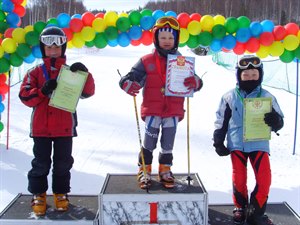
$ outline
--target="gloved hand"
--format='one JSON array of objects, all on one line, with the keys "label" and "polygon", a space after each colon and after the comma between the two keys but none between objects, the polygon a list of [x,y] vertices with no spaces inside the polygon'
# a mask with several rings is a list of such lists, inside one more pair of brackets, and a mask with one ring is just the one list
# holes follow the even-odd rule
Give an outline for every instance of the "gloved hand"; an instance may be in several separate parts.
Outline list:
[{"label": "gloved hand", "polygon": [[230,150],[229,149],[225,147],[223,143],[219,144],[214,143],[213,145],[215,148],[216,153],[220,156],[226,156],[230,154]]},{"label": "gloved hand", "polygon": [[56,79],[51,79],[46,81],[41,89],[41,92],[46,96],[52,93],[53,91],[54,90],[55,90],[57,86],[57,82]]},{"label": "gloved hand", "polygon": [[197,76],[191,76],[186,78],[185,77],[184,84],[187,88],[188,87],[189,90],[193,89],[198,90],[202,89],[203,83],[202,79]]},{"label": "gloved hand", "polygon": [[142,88],[139,83],[133,81],[127,80],[123,83],[122,88],[126,93],[127,93],[132,96],[136,96],[139,92],[140,89]]},{"label": "gloved hand", "polygon": [[88,72],[88,70],[85,65],[80,62],[75,62],[77,63],[73,63],[70,67],[70,70],[73,72],[75,72],[79,70],[79,71]]},{"label": "gloved hand", "polygon": [[267,113],[264,115],[264,120],[267,125],[271,127],[272,131],[278,132],[277,131],[282,128],[283,124],[283,120],[281,116],[274,110],[271,111],[273,112]]}]

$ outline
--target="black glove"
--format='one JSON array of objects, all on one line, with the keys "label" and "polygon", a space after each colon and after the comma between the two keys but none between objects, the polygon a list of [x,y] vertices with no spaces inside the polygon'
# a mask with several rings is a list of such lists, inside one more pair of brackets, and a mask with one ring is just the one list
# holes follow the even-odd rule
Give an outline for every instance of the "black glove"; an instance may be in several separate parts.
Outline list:
[{"label": "black glove", "polygon": [[229,149],[225,147],[223,143],[219,144],[214,143],[213,145],[215,148],[216,153],[220,156],[226,156],[230,154],[230,150]]},{"label": "black glove", "polygon": [[75,63],[70,66],[70,70],[73,72],[75,72],[79,70],[79,71],[88,72],[88,70],[85,65],[79,62],[77,62]]},{"label": "black glove", "polygon": [[41,90],[42,93],[47,96],[48,95],[52,93],[53,91],[54,90],[55,90],[57,86],[57,82],[56,79],[49,79],[51,80],[47,80],[44,84]]},{"label": "black glove", "polygon": [[283,120],[281,116],[273,109],[272,112],[268,113],[267,112],[264,116],[264,120],[267,125],[271,127],[272,131],[278,132],[276,131],[280,130],[283,126]]}]

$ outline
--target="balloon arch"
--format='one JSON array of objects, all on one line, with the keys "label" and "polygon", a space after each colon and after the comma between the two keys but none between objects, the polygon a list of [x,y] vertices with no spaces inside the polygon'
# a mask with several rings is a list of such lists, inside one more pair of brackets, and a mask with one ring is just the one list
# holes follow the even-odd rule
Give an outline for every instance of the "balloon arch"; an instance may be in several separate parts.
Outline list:
[{"label": "balloon arch", "polygon": [[[287,63],[291,62],[296,58],[300,58],[300,46],[299,48],[300,37],[299,26],[295,23],[289,23],[285,25],[275,25],[271,20],[256,21],[252,21],[245,16],[224,18],[226,17],[219,15],[214,16],[208,15],[201,15],[198,13],[188,14],[184,12],[177,15],[175,12],[158,10],[153,11],[146,9],[139,11],[132,11],[129,13],[117,13],[113,11],[109,11],[105,13],[99,13],[95,15],[90,12],[86,12],[82,14],[76,14],[71,16],[66,13],[61,13],[55,18],[51,18],[46,21],[39,21],[34,24],[21,28],[21,19],[25,14],[25,7],[28,0],[0,0],[0,116],[4,109],[4,105],[2,102],[9,90],[9,86],[7,77],[11,67],[18,67],[25,63],[31,64],[37,58],[41,58],[41,53],[39,47],[39,36],[42,30],[47,26],[58,26],[62,28],[66,34],[68,39],[67,48],[72,48],[93,47],[100,48],[120,46],[125,47],[131,45],[135,46],[152,44],[152,28],[158,18],[165,16],[172,16],[177,18],[180,24],[180,32],[179,47],[187,46],[190,48],[195,48],[199,46],[208,47],[214,52],[225,51],[223,52],[231,51],[238,55],[246,53],[254,53],[259,57],[264,58],[268,56],[279,57],[281,61]],[[3,129],[3,124],[0,120],[0,133]]]}]

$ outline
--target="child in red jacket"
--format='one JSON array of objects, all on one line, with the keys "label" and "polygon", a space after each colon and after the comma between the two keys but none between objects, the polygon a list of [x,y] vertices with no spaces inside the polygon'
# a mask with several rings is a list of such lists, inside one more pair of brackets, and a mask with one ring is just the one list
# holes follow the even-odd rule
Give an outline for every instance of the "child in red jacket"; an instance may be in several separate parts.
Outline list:
[{"label": "child in red jacket", "polygon": [[[31,205],[34,213],[39,216],[46,214],[46,192],[48,188],[47,176],[51,167],[51,162],[53,162],[52,179],[52,189],[54,196],[54,200],[57,210],[65,212],[68,208],[69,202],[67,194],[70,192],[70,180],[71,176],[70,171],[73,165],[72,148],[72,138],[77,136],[76,128],[77,124],[77,114],[73,113],[49,106],[50,97],[57,84],[57,79],[61,66],[66,63],[66,56],[65,56],[67,37],[61,28],[51,26],[43,30],[40,36],[40,47],[43,59],[43,63],[29,70],[26,74],[20,88],[19,97],[23,104],[34,109],[31,118],[30,135],[33,139],[34,144],[33,149],[34,158],[31,163],[32,167],[28,174],[28,191],[32,193],[33,197]],[[90,72],[82,92],[81,98],[86,98],[92,96],[95,90],[94,80]],[[70,69],[72,72],[79,71],[88,72],[88,70],[82,63],[78,62],[71,65]],[[51,154],[53,156],[51,161]]]},{"label": "child in red jacket", "polygon": [[[150,185],[151,179],[151,167],[153,156],[153,152],[156,147],[160,130],[161,128],[161,150],[159,154],[159,178],[164,187],[169,188],[174,188],[174,177],[171,171],[173,159],[173,148],[176,132],[178,122],[182,120],[184,116],[184,97],[168,96],[165,95],[166,76],[167,58],[168,54],[179,55],[178,49],[179,39],[179,33],[180,29],[178,21],[173,17],[161,17],[156,23],[153,29],[153,40],[155,47],[154,52],[144,56],[134,65],[129,73],[120,80],[120,86],[124,91],[130,95],[135,96],[143,86],[143,101],[141,107],[141,114],[142,118],[145,122],[145,133],[143,147],[142,151],[147,172],[146,177],[143,170],[141,153],[139,156],[139,163],[138,181],[141,188],[146,188]],[[199,91],[202,86],[202,80],[196,75],[185,78],[184,85],[190,89],[194,89],[194,91]]]}]

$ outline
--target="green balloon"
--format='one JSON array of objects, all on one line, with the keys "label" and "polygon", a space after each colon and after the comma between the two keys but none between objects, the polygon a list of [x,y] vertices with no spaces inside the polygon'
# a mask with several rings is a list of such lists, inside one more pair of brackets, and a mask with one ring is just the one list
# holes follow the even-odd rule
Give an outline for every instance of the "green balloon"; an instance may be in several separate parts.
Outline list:
[{"label": "green balloon", "polygon": [[8,60],[5,58],[0,58],[0,73],[4,73],[9,71],[10,67],[10,63],[9,60]]},{"label": "green balloon", "polygon": [[93,40],[91,41],[85,42],[85,46],[88,47],[94,47],[95,45]]},{"label": "green balloon", "polygon": [[0,12],[0,21],[4,21],[5,17],[6,18],[5,14],[1,9]]},{"label": "green balloon", "polygon": [[228,17],[226,20],[224,26],[225,24],[226,31],[230,34],[232,34],[236,32],[239,26],[238,20],[234,17]]},{"label": "green balloon", "polygon": [[11,54],[10,57],[10,64],[15,67],[18,67],[22,65],[23,61],[23,59],[15,52]]},{"label": "green balloon", "polygon": [[28,57],[30,55],[32,50],[31,49],[29,45],[25,43],[20,43],[22,44],[18,44],[18,46],[16,50],[16,53],[20,56],[24,58]]},{"label": "green balloon", "polygon": [[202,32],[198,35],[198,41],[200,45],[205,46],[209,46],[211,43],[213,38],[210,32],[206,31]]},{"label": "green balloon", "polygon": [[147,16],[152,16],[153,11],[149,9],[143,9],[141,12],[142,17]]},{"label": "green balloon", "polygon": [[239,28],[248,28],[250,26],[251,22],[251,21],[248,17],[244,16],[241,16],[237,18],[239,26]]},{"label": "green balloon", "polygon": [[294,54],[296,58],[300,59],[300,46],[294,50]]},{"label": "green balloon", "polygon": [[106,28],[104,32],[107,40],[113,40],[117,39],[118,35],[118,29],[116,27],[110,26]]},{"label": "green balloon", "polygon": [[215,25],[212,29],[212,35],[215,39],[222,40],[223,38],[226,34],[226,29],[223,25],[219,24]]},{"label": "green balloon", "polygon": [[47,25],[51,25],[49,24],[54,25],[58,25],[58,22],[56,18],[49,18],[47,21]]},{"label": "green balloon", "polygon": [[289,63],[293,61],[295,57],[295,55],[293,51],[284,50],[283,54],[279,56],[280,60],[285,63]]},{"label": "green balloon", "polygon": [[45,22],[41,21],[37,21],[34,25],[33,28],[34,26],[34,31],[35,31],[40,34],[46,26],[47,24]]},{"label": "green balloon", "polygon": [[140,20],[142,16],[139,11],[134,11],[130,12],[130,13],[128,17],[131,23],[131,25],[140,25]]},{"label": "green balloon", "polygon": [[179,47],[183,47],[186,46],[186,42],[184,43],[179,43]]},{"label": "green balloon", "polygon": [[9,25],[5,22],[0,21],[0,33],[4,34],[5,32],[9,27]]},{"label": "green balloon", "polygon": [[117,27],[119,31],[124,32],[125,32],[129,29],[131,24],[129,18],[125,17],[119,17],[116,23],[116,27]]},{"label": "green balloon", "polygon": [[107,46],[107,42],[106,35],[103,33],[97,33],[94,39],[94,43],[97,48],[105,48]]},{"label": "green balloon", "polygon": [[193,49],[194,48],[198,47],[198,45],[199,45],[197,36],[193,35],[190,35],[188,41],[186,43],[188,47]]},{"label": "green balloon", "polygon": [[4,128],[4,126],[2,122],[0,120],[0,132],[2,132]]},{"label": "green balloon", "polygon": [[30,31],[26,33],[25,37],[25,41],[28,45],[33,46],[38,45],[39,43],[39,33],[38,33],[35,31]]}]

